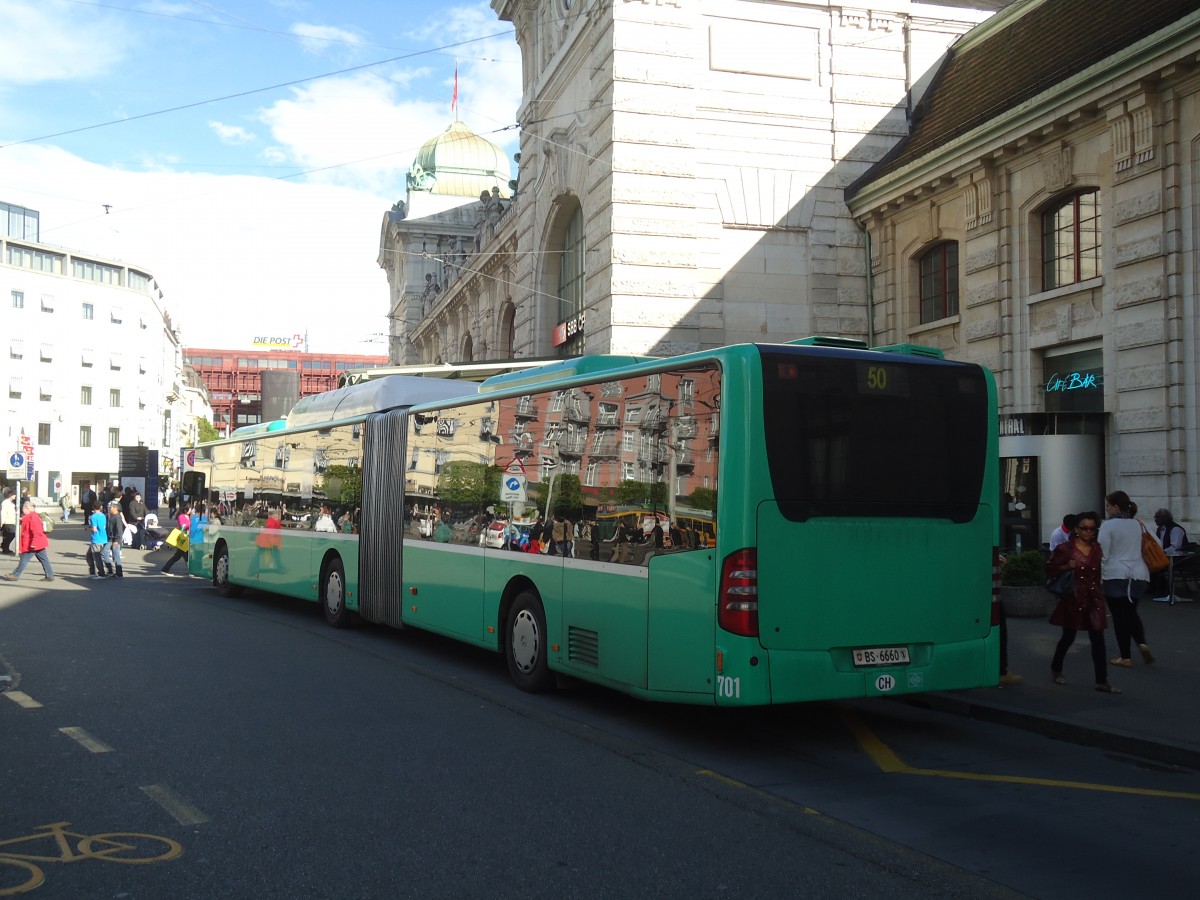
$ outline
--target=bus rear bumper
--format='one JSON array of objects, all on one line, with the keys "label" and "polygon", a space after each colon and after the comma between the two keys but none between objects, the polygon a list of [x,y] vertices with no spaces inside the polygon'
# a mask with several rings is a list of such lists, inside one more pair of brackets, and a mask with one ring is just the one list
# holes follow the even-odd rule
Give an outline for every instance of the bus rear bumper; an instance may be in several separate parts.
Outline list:
[{"label": "bus rear bumper", "polygon": [[999,636],[996,628],[986,638],[934,645],[912,645],[910,664],[855,667],[849,649],[806,651],[770,650],[767,655],[772,704],[803,702],[819,700],[894,696],[936,691],[965,689],[997,685],[999,677]]}]

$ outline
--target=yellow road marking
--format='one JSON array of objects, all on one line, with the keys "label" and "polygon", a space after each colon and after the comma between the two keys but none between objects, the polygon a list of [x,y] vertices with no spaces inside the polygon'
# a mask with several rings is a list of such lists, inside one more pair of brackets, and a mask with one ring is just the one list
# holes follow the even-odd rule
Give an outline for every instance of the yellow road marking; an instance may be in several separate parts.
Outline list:
[{"label": "yellow road marking", "polygon": [[883,772],[937,777],[966,780],[1033,785],[1111,793],[1180,799],[1200,800],[1200,794],[1194,793],[1133,788],[1121,786],[1032,777],[961,772],[911,767],[902,761],[895,753],[869,730],[855,712],[845,709],[840,712],[844,721],[853,733],[859,745]]},{"label": "yellow road marking", "polygon": [[60,732],[74,740],[86,749],[94,753],[99,753],[112,752],[114,748],[93,737],[82,728],[78,727],[64,727],[59,729]]},{"label": "yellow road marking", "polygon": [[20,691],[6,691],[3,695],[24,708],[29,709],[41,708],[42,704],[34,700],[28,695]]},{"label": "yellow road marking", "polygon": [[202,824],[210,820],[201,811],[179,795],[166,785],[151,785],[141,787],[142,791],[149,797],[157,803],[181,825],[189,825]]}]

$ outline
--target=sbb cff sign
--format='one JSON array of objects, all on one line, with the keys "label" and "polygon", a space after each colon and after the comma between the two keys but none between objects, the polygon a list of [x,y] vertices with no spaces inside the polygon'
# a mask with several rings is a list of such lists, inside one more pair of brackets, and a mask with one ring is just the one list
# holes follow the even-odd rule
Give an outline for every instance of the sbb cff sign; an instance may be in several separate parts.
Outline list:
[{"label": "sbb cff sign", "polygon": [[556,347],[569,342],[584,332],[585,318],[585,310],[580,312],[555,326],[553,333],[552,342]]}]

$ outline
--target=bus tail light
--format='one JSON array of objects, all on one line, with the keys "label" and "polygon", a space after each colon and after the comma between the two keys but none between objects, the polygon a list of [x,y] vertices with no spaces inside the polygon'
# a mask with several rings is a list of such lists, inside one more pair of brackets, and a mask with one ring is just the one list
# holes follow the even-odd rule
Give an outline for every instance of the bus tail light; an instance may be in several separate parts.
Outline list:
[{"label": "bus tail light", "polygon": [[750,637],[757,637],[759,633],[758,610],[757,554],[755,549],[742,549],[731,554],[724,560],[719,597],[718,622],[721,628],[734,634]]},{"label": "bus tail light", "polygon": [[990,626],[995,627],[1000,626],[1002,613],[1001,587],[1004,558],[1001,554],[998,547],[993,547],[992,592],[991,619]]}]

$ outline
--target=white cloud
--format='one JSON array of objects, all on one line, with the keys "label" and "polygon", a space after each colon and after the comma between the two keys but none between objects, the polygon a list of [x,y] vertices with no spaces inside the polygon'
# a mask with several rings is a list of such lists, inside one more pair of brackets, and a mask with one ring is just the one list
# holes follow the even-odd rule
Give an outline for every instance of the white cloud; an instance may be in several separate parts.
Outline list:
[{"label": "white cloud", "polygon": [[449,117],[448,102],[440,111],[432,102],[397,102],[395,85],[385,79],[365,72],[351,76],[326,79],[292,90],[292,96],[260,111],[260,120],[270,129],[273,142],[287,155],[289,161],[311,173],[310,180],[365,188],[376,192],[393,193],[403,188],[403,177],[422,143],[442,128]]},{"label": "white cloud", "polygon": [[147,268],[159,281],[173,322],[182,329],[185,346],[248,347],[254,333],[309,333],[311,350],[386,354],[386,345],[374,337],[387,332],[388,291],[385,273],[376,264],[380,223],[392,201],[334,185],[307,185],[255,177],[159,172],[121,172],[93,164],[53,147],[22,146],[5,149],[0,191],[6,200],[41,212],[42,241]]},{"label": "white cloud", "polygon": [[[80,5],[52,0],[4,0],[0,9],[0,84],[21,85],[89,78],[107,70],[121,59],[131,37],[116,17],[101,14]],[[103,40],[97,40],[96,35],[103,35]]]},{"label": "white cloud", "polygon": [[241,145],[255,140],[255,135],[240,126],[227,125],[217,121],[209,120],[208,125],[223,143],[231,145]]},{"label": "white cloud", "polygon": [[[453,72],[440,57],[443,80],[430,86],[431,70],[423,57],[423,68],[384,67],[316,81],[291,89],[290,96],[259,110],[259,120],[270,129],[273,146],[291,162],[309,173],[310,180],[345,185],[399,197],[404,191],[404,175],[422,144],[445,129],[457,114],[450,110],[454,87]],[[513,128],[521,98],[519,47],[510,33],[460,48],[457,116],[476,132],[503,147],[509,157],[517,150],[519,134]],[[493,17],[486,22],[479,10],[449,10],[451,26],[439,33],[442,42],[497,32],[501,27]]]},{"label": "white cloud", "polygon": [[304,23],[296,23],[290,29],[291,33],[300,38],[301,44],[305,49],[313,53],[324,54],[332,50],[338,50],[362,44],[361,36],[341,28]]}]

